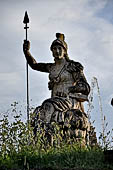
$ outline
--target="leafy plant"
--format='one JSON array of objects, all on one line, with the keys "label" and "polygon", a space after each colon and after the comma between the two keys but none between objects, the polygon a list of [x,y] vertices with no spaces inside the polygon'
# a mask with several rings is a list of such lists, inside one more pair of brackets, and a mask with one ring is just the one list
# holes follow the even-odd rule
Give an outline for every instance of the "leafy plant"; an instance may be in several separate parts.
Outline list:
[{"label": "leafy plant", "polygon": [[[57,124],[53,123],[52,127],[52,131],[47,131],[48,129],[40,124],[39,125],[37,131],[37,136],[34,136],[33,129],[33,128],[29,126],[29,129],[27,123],[22,121],[22,115],[20,111],[18,112],[16,108],[17,107],[17,103],[13,103],[15,104],[12,104],[13,117],[13,121],[11,123],[9,120],[9,116],[7,115],[3,115],[2,119],[0,121],[0,169],[9,170],[26,170],[46,168],[60,169],[65,168],[81,168],[85,170],[86,169],[96,169],[113,168],[113,166],[108,164],[103,163],[104,157],[103,150],[101,147],[97,148],[92,148],[84,146],[82,146],[80,141],[76,142],[68,136],[65,138],[64,134],[61,127]],[[51,139],[52,140],[48,140],[48,134],[50,135]],[[105,140],[106,144],[107,140]],[[31,115],[32,117],[32,112]]]}]

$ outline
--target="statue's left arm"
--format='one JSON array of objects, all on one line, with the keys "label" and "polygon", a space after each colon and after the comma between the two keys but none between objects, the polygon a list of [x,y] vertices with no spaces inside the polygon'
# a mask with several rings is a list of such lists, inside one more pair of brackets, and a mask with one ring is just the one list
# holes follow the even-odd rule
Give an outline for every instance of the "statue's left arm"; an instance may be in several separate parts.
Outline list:
[{"label": "statue's left arm", "polygon": [[[90,87],[86,80],[85,76],[84,75],[83,71],[80,71],[80,72],[77,79],[76,80],[76,84],[74,88],[74,92],[78,93],[82,93],[83,94],[88,95],[90,91]],[[74,74],[73,75],[74,77]],[[75,75],[75,77],[76,77],[76,76]]]},{"label": "statue's left arm", "polygon": [[86,95],[88,95],[90,91],[90,87],[84,75],[83,71],[83,67],[80,63],[74,62],[70,65],[72,65],[71,70],[72,68],[72,73],[74,80],[75,81],[74,86],[70,87],[69,90],[71,93],[80,93]]}]

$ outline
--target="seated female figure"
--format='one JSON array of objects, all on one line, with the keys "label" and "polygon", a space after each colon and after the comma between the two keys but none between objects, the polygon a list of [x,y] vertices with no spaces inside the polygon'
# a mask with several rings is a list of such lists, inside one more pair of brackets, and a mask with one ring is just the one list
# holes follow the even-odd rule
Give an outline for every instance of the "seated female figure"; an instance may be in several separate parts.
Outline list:
[{"label": "seated female figure", "polygon": [[31,68],[35,70],[47,73],[49,73],[49,81],[48,86],[51,91],[51,97],[43,102],[41,106],[35,109],[36,113],[40,112],[40,119],[45,122],[47,123],[56,122],[64,122],[65,117],[65,113],[69,111],[74,109],[75,111],[78,110],[83,113],[84,112],[83,103],[83,102],[88,100],[88,95],[90,91],[90,87],[86,80],[86,79],[83,73],[83,67],[80,63],[69,59],[67,52],[67,43],[66,45],[64,34],[58,33],[56,33],[56,38],[52,43],[51,47],[50,48],[52,52],[52,54],[54,58],[54,63],[37,63],[35,59],[32,56],[29,50],[30,49],[30,45],[29,41],[24,41],[23,50],[27,61]]}]

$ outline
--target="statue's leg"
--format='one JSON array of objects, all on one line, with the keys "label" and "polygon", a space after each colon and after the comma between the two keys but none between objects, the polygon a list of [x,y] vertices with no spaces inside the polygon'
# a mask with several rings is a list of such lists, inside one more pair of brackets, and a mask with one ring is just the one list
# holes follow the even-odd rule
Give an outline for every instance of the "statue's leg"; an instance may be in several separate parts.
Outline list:
[{"label": "statue's leg", "polygon": [[[51,136],[48,132],[48,129],[50,125],[51,117],[54,111],[55,110],[53,104],[48,101],[47,101],[43,103],[41,107],[37,107],[34,111],[35,116],[34,119],[34,125],[33,123],[34,128],[33,133],[34,131],[34,141],[36,144],[37,140],[37,132],[41,133],[42,128],[45,132],[45,137],[49,138],[48,139],[48,142],[51,142]],[[43,141],[43,136],[42,139]]]},{"label": "statue's leg", "polygon": [[40,119],[47,123],[50,123],[52,115],[53,114],[55,110],[53,105],[51,105],[53,104],[49,102],[45,102],[42,107],[41,110],[40,115]]}]

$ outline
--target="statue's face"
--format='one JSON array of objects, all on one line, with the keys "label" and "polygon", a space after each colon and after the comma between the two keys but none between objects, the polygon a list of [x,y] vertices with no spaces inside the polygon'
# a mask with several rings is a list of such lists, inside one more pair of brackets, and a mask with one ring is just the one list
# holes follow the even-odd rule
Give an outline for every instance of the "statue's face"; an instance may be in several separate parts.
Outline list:
[{"label": "statue's face", "polygon": [[54,58],[59,60],[63,58],[64,58],[65,51],[63,47],[59,45],[55,45],[57,46],[54,46],[52,50],[53,56]]}]

